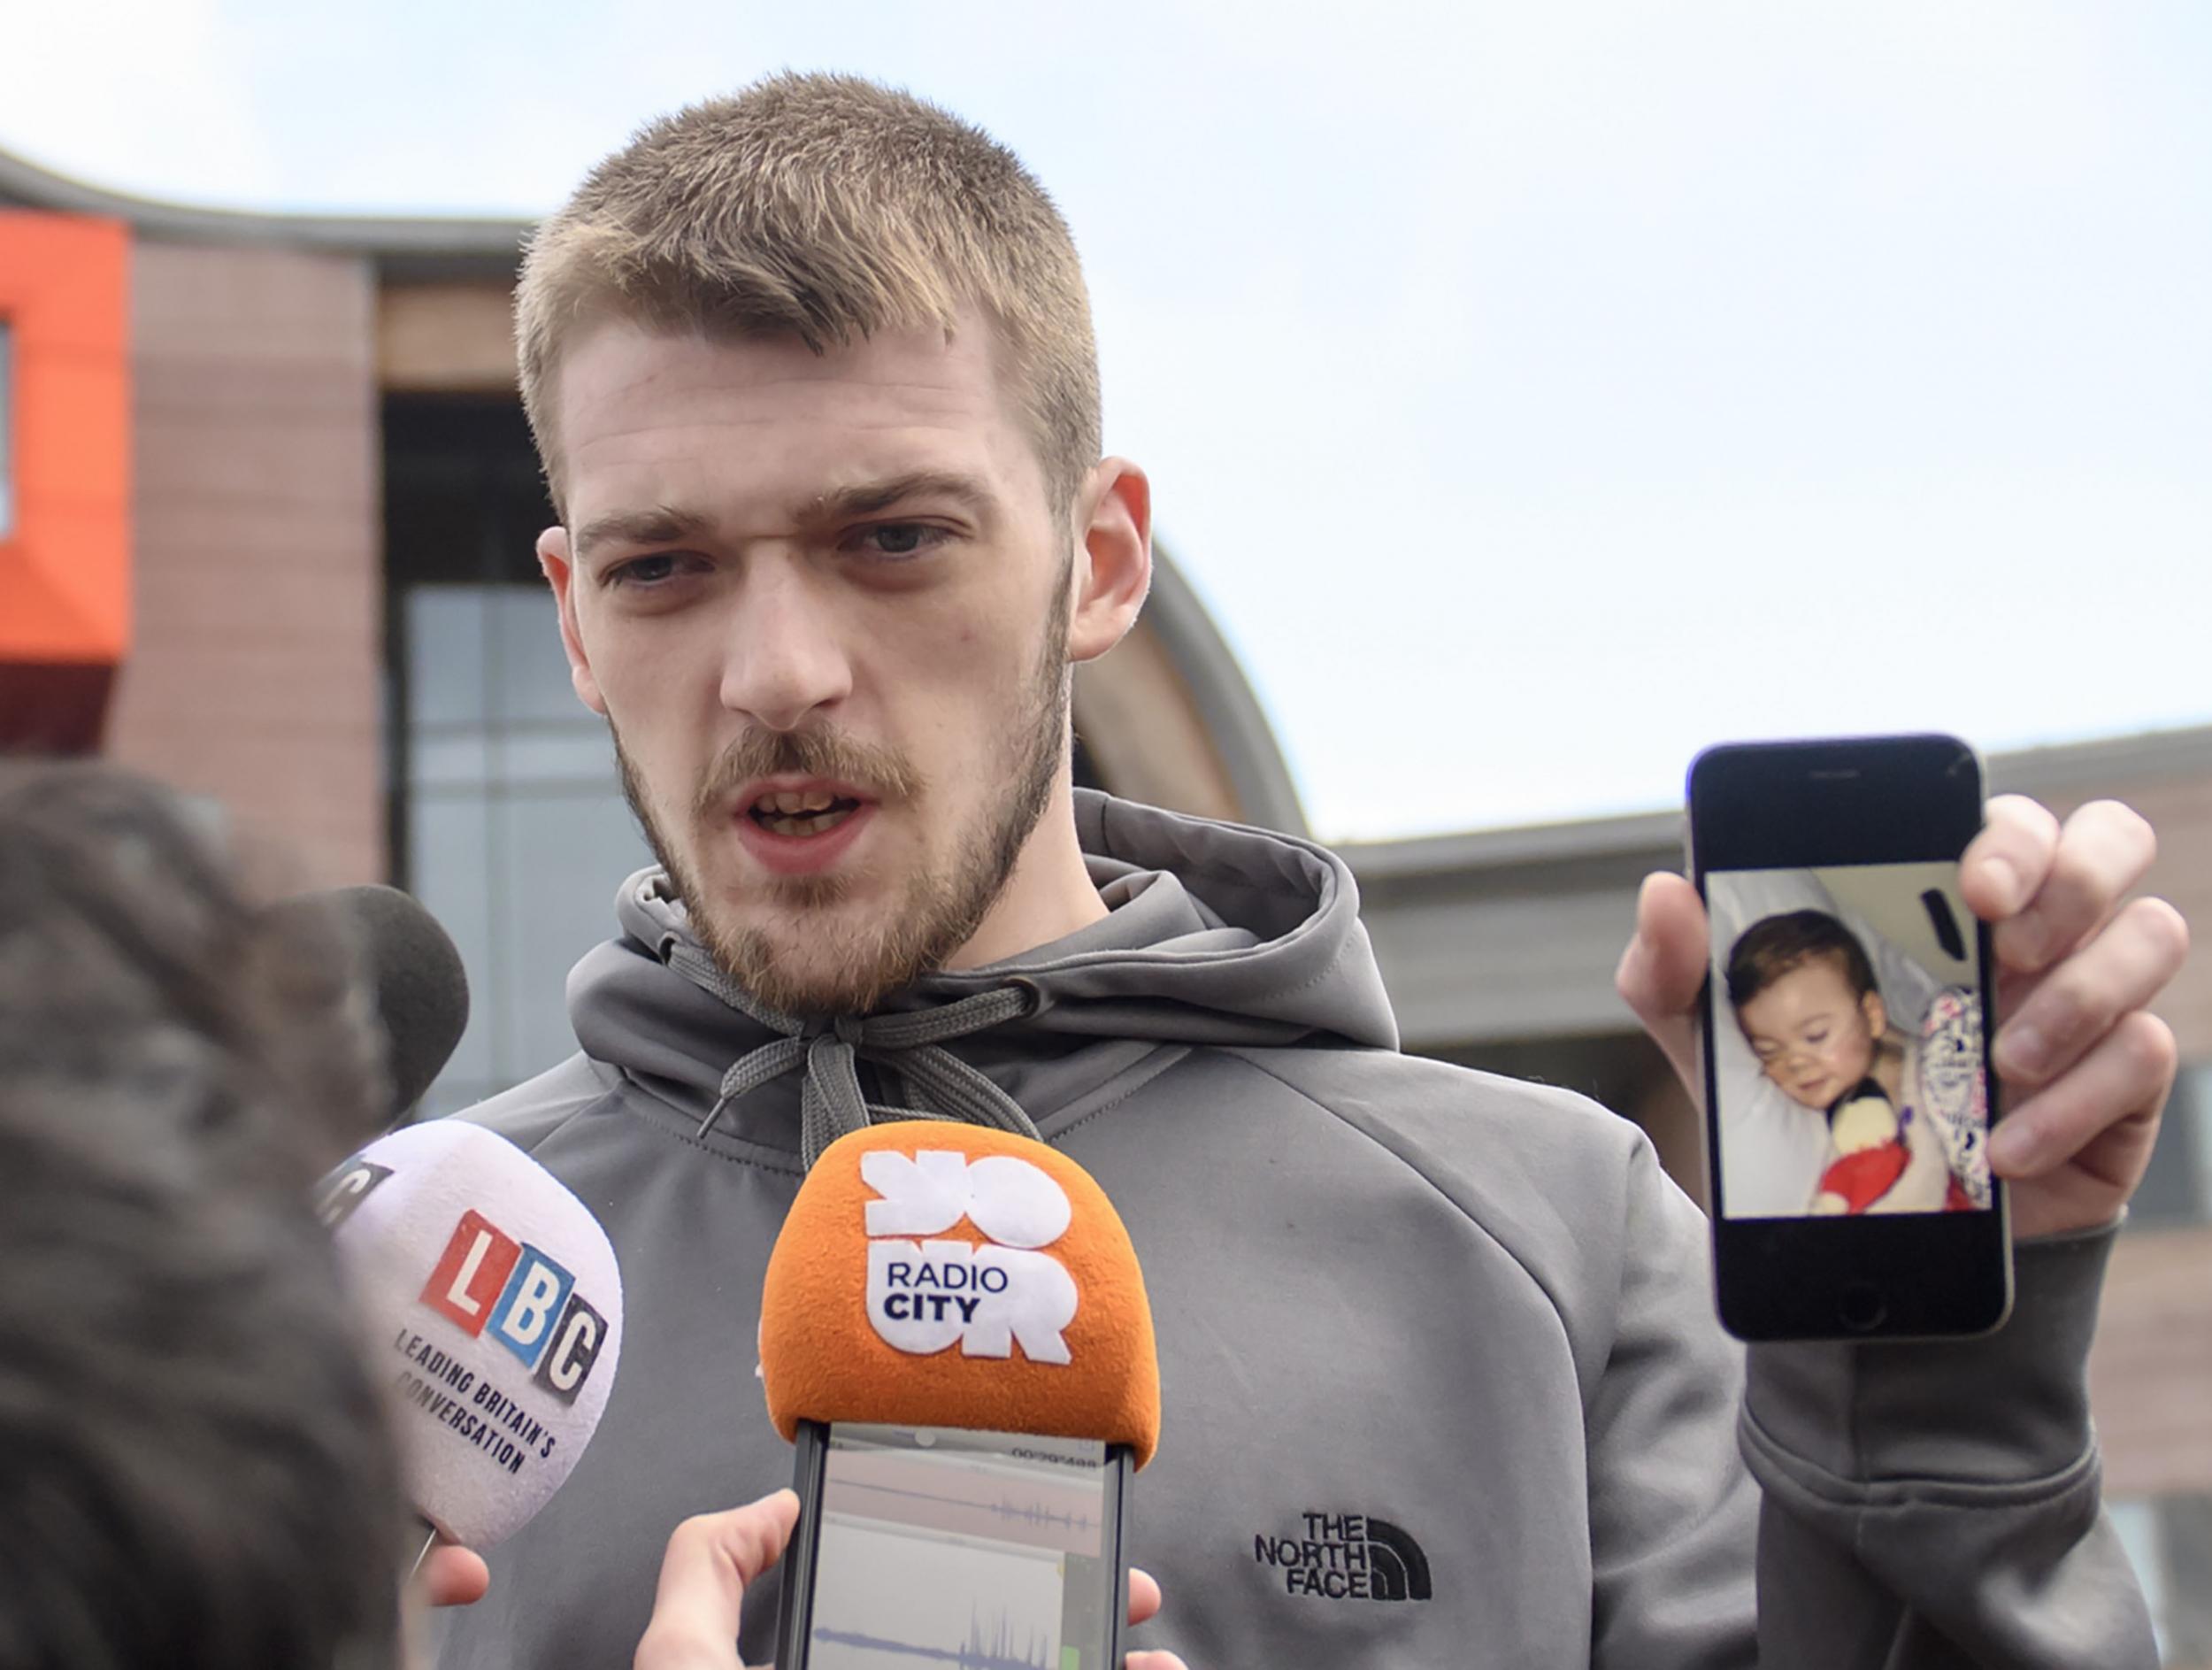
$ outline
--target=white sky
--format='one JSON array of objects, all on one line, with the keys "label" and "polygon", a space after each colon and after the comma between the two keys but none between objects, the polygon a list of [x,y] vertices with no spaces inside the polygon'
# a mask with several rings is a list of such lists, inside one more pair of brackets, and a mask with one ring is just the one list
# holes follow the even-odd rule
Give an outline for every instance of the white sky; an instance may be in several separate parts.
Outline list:
[{"label": "white sky", "polygon": [[883,0],[304,6],[293,0],[0,0],[0,146],[107,186],[191,201],[291,209],[542,212],[644,118],[781,66],[846,68],[911,86],[1010,142],[1056,192],[1084,250],[1099,319],[1110,444],[1153,473],[1161,535],[1209,603],[1270,712],[1319,833],[1375,837],[1669,804],[1694,750],[1723,736],[1943,727],[1993,748],[2212,720],[2212,7],[2087,0],[2068,6],[1931,0],[1298,4],[1240,0],[1087,8]]}]

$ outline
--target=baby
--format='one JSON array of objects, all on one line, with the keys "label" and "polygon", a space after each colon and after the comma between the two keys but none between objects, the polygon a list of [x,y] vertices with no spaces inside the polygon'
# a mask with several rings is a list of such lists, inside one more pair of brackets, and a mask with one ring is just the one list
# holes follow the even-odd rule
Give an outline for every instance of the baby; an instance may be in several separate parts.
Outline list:
[{"label": "baby", "polygon": [[[1923,1050],[1939,1042],[1946,1058],[1967,1046],[1951,1033],[1973,1027],[1972,1054],[1978,1059],[1978,1015],[1963,994],[1941,993],[1930,1021],[1941,1017],[1946,1034],[1909,1043],[1894,1032],[1865,949],[1841,922],[1824,911],[1802,910],[1763,918],[1739,938],[1729,957],[1725,982],[1740,1027],[1766,1075],[1793,1102],[1824,1115],[1830,1130],[1830,1155],[1807,1210],[1816,1214],[1942,1211],[1985,1204],[1985,1170],[1978,1170],[1982,1107],[1932,1107],[1916,1127],[1915,1107],[1947,1087],[1923,1082]],[[1984,1194],[1978,1199],[1971,1186],[1978,1174]]]}]

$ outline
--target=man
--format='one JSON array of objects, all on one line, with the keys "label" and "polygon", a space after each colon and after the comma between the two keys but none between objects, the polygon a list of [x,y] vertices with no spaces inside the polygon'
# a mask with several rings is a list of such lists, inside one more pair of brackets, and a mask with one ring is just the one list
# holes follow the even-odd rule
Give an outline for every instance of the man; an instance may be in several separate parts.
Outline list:
[{"label": "man", "polygon": [[[629,796],[662,861],[620,889],[618,935],[570,978],[580,1056],[472,1114],[529,1148],[604,1216],[626,1270],[626,1366],[592,1448],[544,1515],[497,1552],[488,1599],[452,1622],[446,1666],[621,1664],[639,1635],[668,1521],[762,1492],[788,1475],[752,1379],[761,1271],[810,1157],[881,1110],[908,1107],[1039,1132],[1091,1170],[1118,1204],[1148,1274],[1163,1360],[1164,1442],[1133,1497],[1133,1557],[1167,1579],[1171,1605],[1141,1639],[1204,1666],[1886,1664],[2153,1662],[2147,1620],[2097,1501],[2081,1374],[2108,1229],[2140,1172],[2173,1069],[2172,1037],[2142,1010],[2179,962],[2185,931],[2166,906],[2118,904],[2149,858],[2141,820],[2108,805],[2058,827],[2024,803],[1999,803],[1963,877],[2012,971],[2013,1018],[1998,1051],[2019,1104],[1993,1158],[2017,1186],[2020,1304],[2010,1328],[1971,1344],[1759,1351],[1745,1362],[1713,1321],[1702,1223],[1634,1127],[1571,1096],[1402,1056],[1342,863],[1312,845],[1072,791],[1069,778],[1068,669],[1110,650],[1133,621],[1148,582],[1149,489],[1134,465],[1101,454],[1095,368],[1081,277],[1067,233],[1033,180],[983,135],[918,102],[841,77],[783,77],[655,125],[598,169],[533,242],[518,300],[523,389],[561,519],[539,542],[580,697],[610,720]],[[1686,1074],[1706,943],[1697,895],[1666,876],[1647,883],[1621,988]],[[1416,1576],[1401,1603],[1363,1596],[1379,1537]],[[753,1585],[740,1645],[764,1663],[772,1632],[773,1585]]]}]

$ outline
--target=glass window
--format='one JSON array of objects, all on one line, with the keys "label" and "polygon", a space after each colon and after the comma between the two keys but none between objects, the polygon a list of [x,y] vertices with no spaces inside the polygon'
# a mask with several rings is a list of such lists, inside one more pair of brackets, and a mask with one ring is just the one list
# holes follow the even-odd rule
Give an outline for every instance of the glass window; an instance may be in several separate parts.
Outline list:
[{"label": "glass window", "polygon": [[2183,1492],[2161,1496],[2107,1499],[2107,1513],[2139,1581],[2160,1644],[2161,1662],[2179,1670],[2197,1670],[2212,1662],[2212,1495]]},{"label": "glass window", "polygon": [[401,618],[407,689],[405,866],[413,892],[456,938],[472,995],[469,1024],[456,1054],[421,1104],[426,1118],[465,1108],[559,1062],[576,1049],[564,996],[567,972],[585,952],[613,933],[613,896],[622,878],[652,860],[621,797],[605,724],[574,697],[550,592],[541,584],[420,583],[405,589]]},{"label": "glass window", "polygon": [[0,318],[0,539],[9,538],[14,531],[14,473],[12,411],[14,381],[12,327],[6,318]]},{"label": "glass window", "polygon": [[2162,1662],[2165,1659],[2165,1627],[2164,1561],[2156,1503],[2154,1499],[2108,1500],[2106,1512],[2144,1589],[2145,1598],[2160,1641]]},{"label": "glass window", "polygon": [[2186,1064],[2178,1075],[2162,1120],[2148,1168],[2129,1207],[2128,1227],[2131,1229],[2181,1226],[2212,1221],[2212,1064]]}]

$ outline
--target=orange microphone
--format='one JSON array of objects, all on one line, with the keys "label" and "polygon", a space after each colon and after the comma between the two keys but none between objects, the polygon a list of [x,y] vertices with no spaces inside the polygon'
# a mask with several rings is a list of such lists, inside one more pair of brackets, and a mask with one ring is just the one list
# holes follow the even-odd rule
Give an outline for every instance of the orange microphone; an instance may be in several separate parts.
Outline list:
[{"label": "orange microphone", "polygon": [[1121,1550],[1123,1484],[1156,1450],[1160,1417],[1157,1355],[1142,1275],[1126,1230],[1102,1189],[1080,1166],[1048,1145],[986,1127],[908,1120],[853,1132],[823,1151],[795,1198],[767,1266],[760,1330],[761,1368],[771,1419],[799,1448],[800,1523],[787,1557],[776,1662],[784,1670],[873,1652],[989,1666],[1118,1666],[1125,1575]]}]

